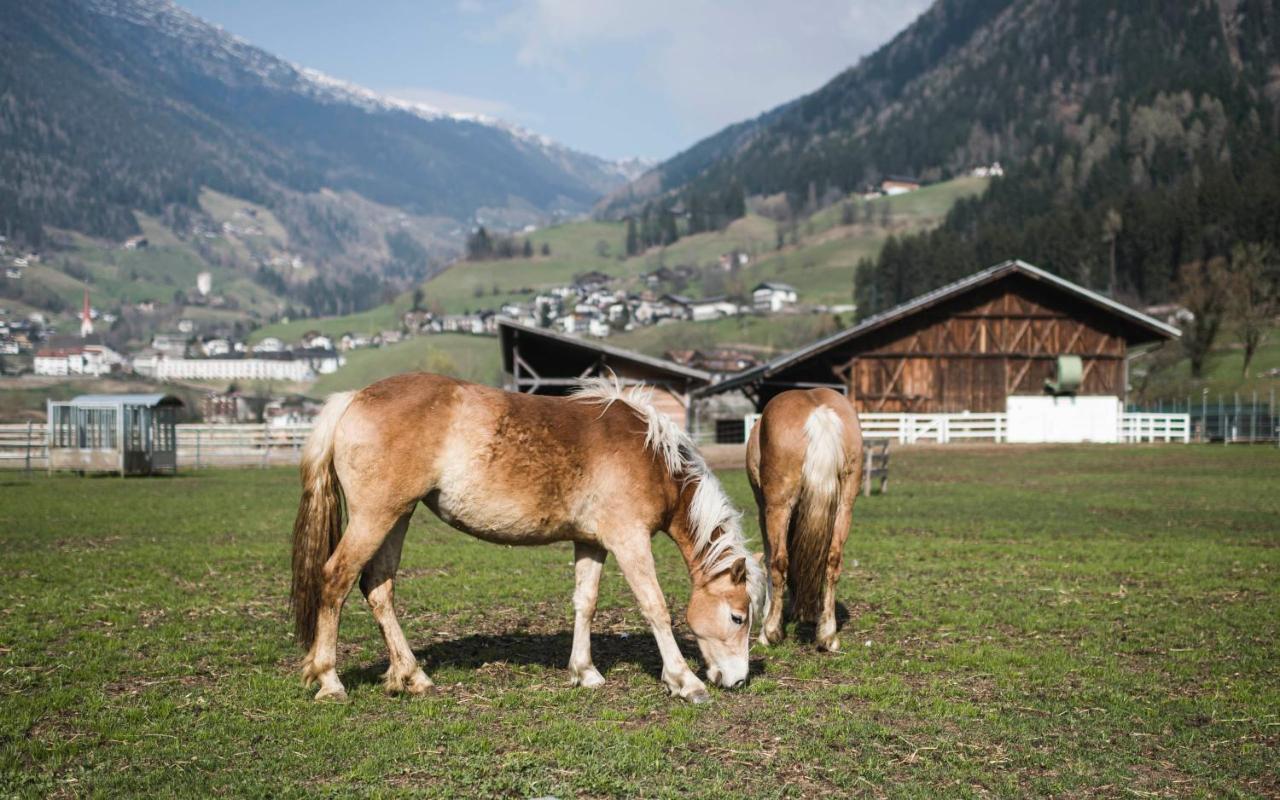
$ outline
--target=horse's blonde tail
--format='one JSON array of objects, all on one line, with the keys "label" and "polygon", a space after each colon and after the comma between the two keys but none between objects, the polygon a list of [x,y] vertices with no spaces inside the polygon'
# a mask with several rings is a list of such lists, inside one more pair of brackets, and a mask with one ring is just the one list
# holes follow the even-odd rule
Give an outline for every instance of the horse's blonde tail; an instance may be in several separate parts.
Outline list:
[{"label": "horse's blonde tail", "polygon": [[314,642],[318,614],[323,592],[323,572],[325,564],[335,549],[342,534],[342,513],[341,490],[333,465],[334,437],[337,424],[354,398],[355,392],[344,392],[331,395],[318,415],[301,455],[302,494],[293,531],[291,606],[294,614],[296,639],[307,650]]},{"label": "horse's blonde tail", "polygon": [[820,611],[834,524],[840,499],[841,477],[845,464],[843,424],[834,410],[826,406],[819,406],[810,413],[804,426],[807,442],[803,464],[800,495],[795,510],[788,547],[789,563],[788,580],[795,618],[815,622]]}]

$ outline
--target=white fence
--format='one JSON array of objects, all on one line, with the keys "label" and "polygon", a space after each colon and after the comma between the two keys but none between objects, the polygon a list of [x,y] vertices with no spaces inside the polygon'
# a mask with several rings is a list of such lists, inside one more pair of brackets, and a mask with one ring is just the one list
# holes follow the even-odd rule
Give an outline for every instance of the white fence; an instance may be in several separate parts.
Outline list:
[{"label": "white fence", "polygon": [[[310,431],[310,425],[272,426],[260,424],[224,425],[187,424],[176,426],[178,468],[199,468],[215,466],[263,466],[297,463],[302,445]],[[0,425],[0,469],[47,469],[47,426],[42,423]]]},{"label": "white fence", "polygon": [[1191,441],[1191,427],[1190,415],[1186,413],[1149,413],[1127,412],[1121,415],[1121,426],[1120,439],[1125,442],[1180,442],[1185,443]]},{"label": "white fence", "polygon": [[[1008,440],[1007,414],[1001,413],[916,414],[864,413],[859,415],[863,437],[869,439],[888,439],[900,444],[929,443],[945,444],[953,442],[980,441],[1003,443]],[[1187,442],[1191,441],[1190,415],[1185,413],[1123,413],[1120,418],[1119,440],[1126,443]],[[761,415],[751,414],[743,418],[746,437]]]},{"label": "white fence", "polygon": [[[272,426],[260,424],[224,425],[186,424],[177,426],[178,468],[199,468],[217,466],[260,466],[297,464],[310,425]],[[883,414],[870,413],[860,415],[863,437],[888,439],[900,444],[981,441],[1001,443],[1007,441],[1007,419],[1005,414]],[[47,429],[44,423],[0,424],[0,469],[47,469]],[[1124,413],[1121,417],[1120,440],[1128,443],[1191,442],[1190,415],[1183,413]],[[752,414],[744,418],[746,436],[760,415]]]}]

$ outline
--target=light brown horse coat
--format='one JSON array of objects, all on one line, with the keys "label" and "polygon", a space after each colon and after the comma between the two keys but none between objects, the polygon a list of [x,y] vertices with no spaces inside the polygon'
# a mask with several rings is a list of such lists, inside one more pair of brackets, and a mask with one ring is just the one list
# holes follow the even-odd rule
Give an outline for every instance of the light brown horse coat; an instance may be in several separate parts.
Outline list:
[{"label": "light brown horse coat", "polygon": [[783,637],[783,589],[789,589],[793,616],[798,620],[817,623],[816,641],[820,650],[839,650],[835,605],[836,587],[842,568],[843,553],[863,467],[861,430],[856,412],[844,396],[830,389],[788,390],[771,399],[751,432],[747,452],[747,470],[758,506],[772,591],[760,636],[762,643],[778,643]]},{"label": "light brown horse coat", "polygon": [[[764,572],[746,550],[737,514],[685,433],[648,403],[646,394],[604,381],[590,383],[572,399],[511,393],[421,372],[387,379],[360,390],[330,397],[304,449],[301,468],[303,491],[294,531],[292,602],[298,639],[308,649],[303,680],[322,684],[316,698],[346,696],[335,669],[338,620],[344,600],[357,577],[390,651],[386,688],[421,693],[431,685],[402,633],[393,608],[392,588],[409,519],[420,501],[455,528],[491,542],[521,546],[571,540],[575,545],[575,629],[570,665],[575,684],[596,687],[604,682],[592,663],[589,636],[605,554],[613,553],[652,629],[663,658],[663,680],[672,693],[697,702],[709,698],[704,685],[687,666],[673,636],[666,604],[656,577],[650,541],[656,530],[667,530],[683,555],[694,585],[687,617],[708,667],[708,678],[729,688],[741,685],[747,677],[752,609],[764,601]],[[341,498],[345,500],[350,521],[342,530]]]}]

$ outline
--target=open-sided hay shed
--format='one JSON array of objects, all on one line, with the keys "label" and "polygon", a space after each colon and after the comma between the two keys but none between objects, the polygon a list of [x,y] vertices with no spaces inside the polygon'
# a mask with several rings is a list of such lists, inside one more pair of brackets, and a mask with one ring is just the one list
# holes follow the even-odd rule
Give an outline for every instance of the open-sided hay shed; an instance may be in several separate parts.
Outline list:
[{"label": "open-sided hay shed", "polygon": [[693,392],[709,384],[713,378],[710,373],[604,344],[596,340],[581,339],[504,319],[498,323],[502,355],[504,389],[529,393],[561,395],[569,393],[585,377],[615,375],[624,385],[643,384],[653,387],[653,404],[683,427],[690,424],[689,410]]},{"label": "open-sided hay shed", "polygon": [[88,472],[116,472],[122,475],[145,475],[176,471],[176,423],[178,409],[184,404],[175,396],[162,394],[102,394],[79,396],[68,402],[48,402],[48,462],[50,470],[72,470]]}]

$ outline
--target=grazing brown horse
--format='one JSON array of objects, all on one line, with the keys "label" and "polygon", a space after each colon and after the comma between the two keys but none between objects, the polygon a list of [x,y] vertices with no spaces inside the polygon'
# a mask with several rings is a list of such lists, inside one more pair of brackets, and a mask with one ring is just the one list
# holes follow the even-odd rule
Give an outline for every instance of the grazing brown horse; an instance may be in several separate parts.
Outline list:
[{"label": "grazing brown horse", "polygon": [[771,399],[751,433],[747,453],[747,471],[758,505],[772,592],[759,639],[764,644],[778,643],[783,637],[783,587],[789,588],[793,616],[798,620],[817,623],[816,640],[819,650],[839,650],[835,609],[835,590],[842,566],[843,549],[850,527],[852,508],[862,477],[862,438],[857,414],[844,396],[830,389],[788,390]]},{"label": "grazing brown horse", "polygon": [[[676,643],[651,552],[651,538],[658,529],[669,533],[684,557],[693,585],[686,618],[702,652],[709,680],[731,689],[746,682],[752,620],[766,592],[764,571],[746,550],[737,513],[687,435],[675,423],[649,405],[647,392],[602,379],[588,382],[570,399],[516,394],[425,373],[389,377],[360,391],[336,394],[326,402],[302,454],[303,492],[294,529],[292,598],[298,641],[309,650],[303,666],[304,683],[320,682],[317,699],[346,697],[335,668],[339,615],[356,578],[389,647],[390,666],[383,680],[388,691],[425,692],[431,685],[399,627],[393,607],[393,584],[409,519],[420,501],[451,526],[487,541],[513,546],[575,542],[574,636],[569,664],[575,684],[594,688],[605,682],[591,661],[590,632],[605,555],[612,552],[655,636],[663,661],[662,680],[673,694],[696,703],[710,699],[704,684],[688,667]],[[345,498],[349,521],[343,531],[341,500]]]}]

